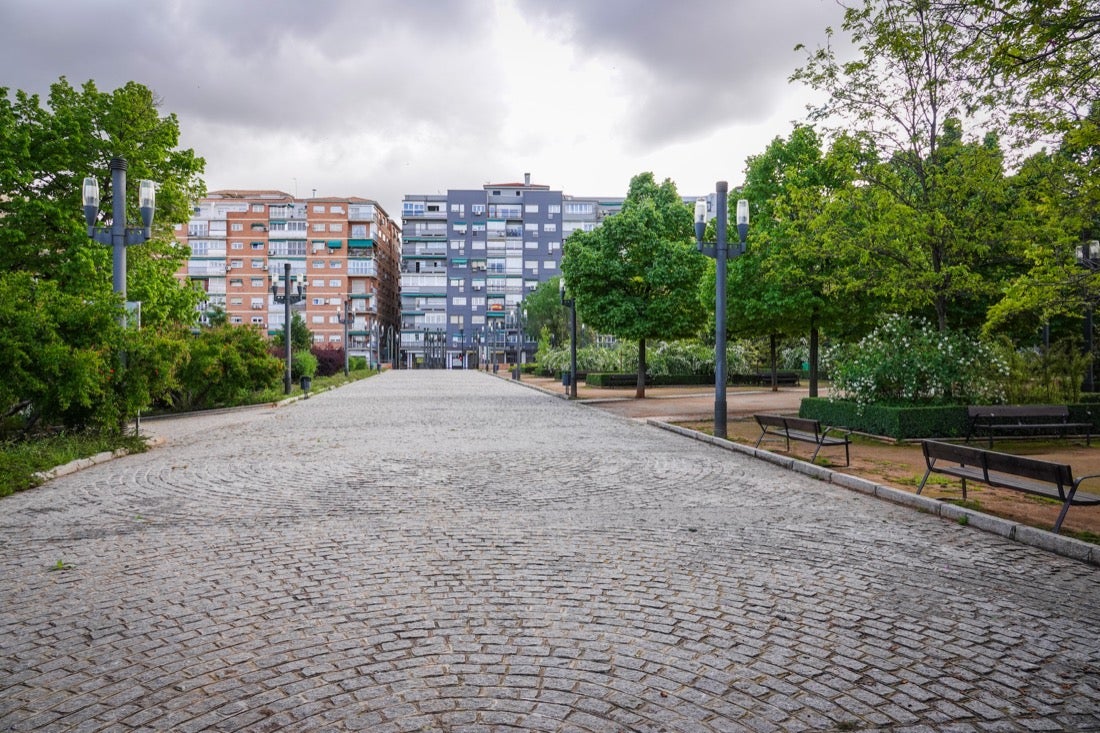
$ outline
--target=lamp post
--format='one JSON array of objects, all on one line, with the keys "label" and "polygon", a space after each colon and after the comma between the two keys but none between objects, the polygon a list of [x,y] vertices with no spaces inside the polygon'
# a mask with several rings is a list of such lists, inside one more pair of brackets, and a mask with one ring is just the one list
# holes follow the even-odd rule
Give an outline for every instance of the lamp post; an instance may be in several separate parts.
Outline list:
[{"label": "lamp post", "polygon": [[566,298],[566,285],[564,275],[559,279],[559,292],[562,305],[570,309],[570,332],[571,336],[570,353],[570,369],[569,396],[571,400],[577,398],[577,332],[575,298]]},{"label": "lamp post", "polygon": [[[1087,393],[1095,392],[1094,371],[1092,360],[1093,348],[1093,299],[1088,295],[1086,286],[1086,305],[1084,327],[1084,346],[1085,352],[1089,359],[1086,370],[1083,386],[1083,391]],[[1076,255],[1078,264],[1093,274],[1100,270],[1100,241],[1091,240],[1084,243],[1077,248]]]},{"label": "lamp post", "polygon": [[464,328],[460,328],[458,333],[461,355],[462,369],[465,370],[468,368],[467,363],[467,359],[466,346],[464,336]]},{"label": "lamp post", "polygon": [[141,180],[139,184],[139,209],[142,222],[142,227],[128,227],[126,221],[126,172],[128,165],[124,158],[115,157],[109,163],[112,176],[112,219],[110,227],[95,227],[95,221],[98,214],[100,201],[98,180],[91,176],[83,178],[82,191],[83,204],[88,236],[95,241],[113,248],[113,292],[120,294],[125,302],[127,293],[126,274],[127,270],[126,247],[148,241],[151,237],[151,229],[155,208],[155,183],[149,180]]},{"label": "lamp post", "polygon": [[306,286],[300,280],[296,280],[296,291],[291,293],[291,262],[284,262],[283,289],[283,295],[279,295],[278,283],[272,278],[271,292],[275,303],[284,305],[285,374],[284,379],[284,394],[290,394],[292,389],[292,352],[291,305],[300,302],[305,298]]},{"label": "lamp post", "polygon": [[381,335],[380,327],[377,321],[372,321],[370,332],[371,344],[374,355],[374,366],[380,373],[381,369],[381,353],[380,349]]},{"label": "lamp post", "polygon": [[387,332],[388,336],[387,340],[389,361],[392,369],[397,369],[398,363],[395,351],[395,331],[393,325],[389,324],[387,327]]},{"label": "lamp post", "polygon": [[338,311],[337,316],[338,321],[343,327],[343,340],[344,360],[343,369],[345,377],[349,375],[349,347],[348,338],[349,324],[352,320],[351,301],[345,299],[343,314]]},{"label": "lamp post", "polygon": [[716,360],[714,422],[714,435],[724,440],[727,436],[727,416],[726,393],[727,370],[726,347],[726,307],[727,261],[744,253],[749,221],[748,201],[744,199],[738,200],[736,220],[740,243],[736,249],[730,250],[727,240],[728,196],[728,182],[719,180],[716,184],[717,243],[704,243],[703,238],[705,232],[707,207],[705,198],[697,200],[695,207],[695,225],[697,248],[700,252],[716,260]]}]

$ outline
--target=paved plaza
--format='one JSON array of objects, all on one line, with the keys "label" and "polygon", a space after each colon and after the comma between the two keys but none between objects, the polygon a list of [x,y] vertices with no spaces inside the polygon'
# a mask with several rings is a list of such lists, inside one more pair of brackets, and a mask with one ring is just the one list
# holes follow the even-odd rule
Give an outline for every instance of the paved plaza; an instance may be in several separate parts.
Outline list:
[{"label": "paved plaza", "polygon": [[1100,569],[821,481],[479,372],[391,372],[292,404],[144,423],[166,442],[149,452],[104,463],[0,501],[0,730],[39,731],[960,731],[1100,730]]}]

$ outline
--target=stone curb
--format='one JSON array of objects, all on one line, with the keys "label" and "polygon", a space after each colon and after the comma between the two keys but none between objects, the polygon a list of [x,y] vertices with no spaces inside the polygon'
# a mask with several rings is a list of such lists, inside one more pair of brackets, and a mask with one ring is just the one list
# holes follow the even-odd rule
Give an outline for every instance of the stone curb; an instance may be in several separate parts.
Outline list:
[{"label": "stone curb", "polygon": [[[59,477],[71,474],[89,467],[131,454],[128,449],[121,448],[114,451],[106,451],[87,457],[74,460],[46,471],[32,473],[34,479],[44,482]],[[147,444],[149,448],[157,447],[166,441],[162,438],[153,437],[149,439]]]},{"label": "stone curb", "polygon": [[1003,537],[1007,539],[1100,567],[1100,547],[1052,532],[901,490],[803,461],[727,440],[651,418],[645,423],[653,426],[734,452],[741,453],[847,489],[869,495]]}]

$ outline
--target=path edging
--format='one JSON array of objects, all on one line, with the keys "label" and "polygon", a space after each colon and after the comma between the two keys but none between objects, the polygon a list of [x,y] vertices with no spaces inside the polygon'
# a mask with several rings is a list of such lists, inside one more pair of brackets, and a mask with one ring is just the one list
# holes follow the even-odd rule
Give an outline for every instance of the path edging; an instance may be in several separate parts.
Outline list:
[{"label": "path edging", "polygon": [[647,424],[727,450],[747,455],[844,488],[866,494],[992,534],[1023,544],[1100,567],[1100,547],[1086,542],[1020,523],[911,493],[794,458],[723,439],[656,419],[646,419]]}]

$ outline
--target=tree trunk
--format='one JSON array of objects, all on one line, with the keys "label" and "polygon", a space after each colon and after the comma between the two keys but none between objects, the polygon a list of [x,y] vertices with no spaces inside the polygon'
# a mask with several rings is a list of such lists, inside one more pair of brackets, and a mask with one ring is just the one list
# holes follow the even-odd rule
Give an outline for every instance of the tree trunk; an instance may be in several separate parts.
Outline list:
[{"label": "tree trunk", "polygon": [[771,389],[774,393],[778,391],[777,368],[777,335],[773,333],[770,336],[770,358],[771,380]]},{"label": "tree trunk", "polygon": [[819,375],[818,369],[819,355],[819,330],[813,317],[811,317],[809,348],[809,397],[819,397],[818,385]]},{"label": "tree trunk", "polygon": [[645,378],[647,369],[646,360],[646,342],[644,338],[639,340],[639,348],[638,371],[636,387],[636,398],[645,398]]}]

